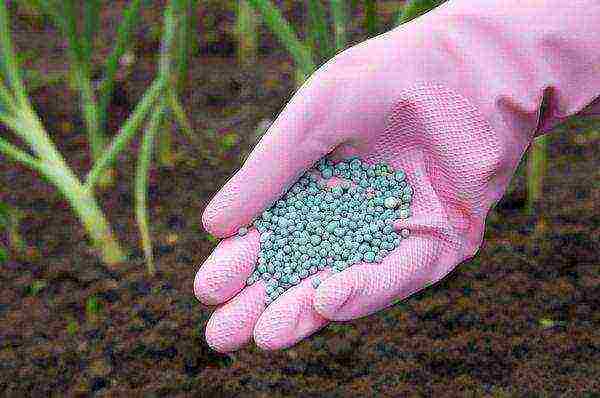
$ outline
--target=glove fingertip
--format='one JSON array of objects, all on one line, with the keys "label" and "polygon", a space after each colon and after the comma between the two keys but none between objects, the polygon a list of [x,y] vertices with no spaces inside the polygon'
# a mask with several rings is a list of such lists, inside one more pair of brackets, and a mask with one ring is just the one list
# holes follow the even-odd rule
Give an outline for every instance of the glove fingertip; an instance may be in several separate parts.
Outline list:
[{"label": "glove fingertip", "polygon": [[216,323],[209,320],[206,326],[205,333],[205,339],[207,344],[211,349],[220,353],[226,353],[238,350],[250,340],[246,341],[233,338],[230,336],[224,336]]},{"label": "glove fingertip", "polygon": [[326,319],[333,320],[340,320],[338,314],[339,310],[344,307],[344,306],[350,298],[352,293],[352,288],[341,286],[339,279],[337,280],[332,280],[326,281],[316,290],[313,303],[314,310]]},{"label": "glove fingertip", "polygon": [[215,237],[223,238],[230,235],[234,232],[232,227],[225,225],[224,220],[222,220],[222,207],[215,205],[213,199],[205,209],[202,215],[202,224],[205,230],[212,235],[217,236]]}]

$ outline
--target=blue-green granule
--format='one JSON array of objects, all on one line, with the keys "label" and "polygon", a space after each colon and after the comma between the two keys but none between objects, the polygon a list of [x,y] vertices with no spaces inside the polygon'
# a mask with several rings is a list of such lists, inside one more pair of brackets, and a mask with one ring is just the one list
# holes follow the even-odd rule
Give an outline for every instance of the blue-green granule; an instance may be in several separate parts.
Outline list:
[{"label": "blue-green granule", "polygon": [[[381,163],[371,165],[363,162],[355,157],[334,164],[329,158],[322,158],[309,170],[274,204],[253,221],[253,226],[260,234],[260,248],[256,268],[247,280],[247,286],[262,280],[266,283],[266,306],[283,294],[288,289],[298,284],[303,280],[327,268],[334,272],[341,272],[350,267],[363,263],[376,264],[381,262],[411,234],[407,227],[396,232],[393,226],[395,221],[411,217],[410,208],[414,193],[403,170],[395,170],[389,165]],[[327,180],[335,177],[342,182],[332,187],[327,187]],[[316,289],[322,281],[316,276],[312,281],[312,287]],[[239,237],[249,233],[245,226],[238,230]]]}]

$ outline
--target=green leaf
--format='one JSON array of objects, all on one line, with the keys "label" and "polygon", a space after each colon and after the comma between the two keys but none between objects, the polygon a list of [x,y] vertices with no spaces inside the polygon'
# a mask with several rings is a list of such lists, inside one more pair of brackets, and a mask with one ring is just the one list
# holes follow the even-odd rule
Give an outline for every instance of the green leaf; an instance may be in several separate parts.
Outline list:
[{"label": "green leaf", "polygon": [[207,233],[206,236],[206,240],[211,243],[213,244],[217,244],[220,241],[219,238],[216,237],[212,235]]},{"label": "green leaf", "polygon": [[0,202],[0,229],[2,229],[9,228],[11,219],[10,207],[4,203]]},{"label": "green leaf", "polygon": [[86,60],[91,60],[93,51],[94,38],[100,25],[100,0],[87,0],[83,2],[83,33],[81,39],[83,54]]},{"label": "green leaf", "polygon": [[0,246],[0,264],[2,264],[9,260],[7,259],[9,258],[7,250],[2,246]]},{"label": "green leaf", "polygon": [[[68,43],[69,55],[71,59],[71,69],[74,75],[81,98],[88,139],[92,154],[94,160],[99,158],[104,148],[106,139],[100,127],[98,107],[93,86],[91,79],[91,48],[92,44],[87,41],[92,39],[85,34],[80,35],[77,28],[78,15],[75,4],[80,2],[73,0],[63,0],[60,8],[62,19],[57,17],[57,22],[66,36]],[[92,25],[89,29],[93,28],[94,21],[90,21],[85,23]],[[92,11],[84,11],[87,13],[93,13],[93,4],[87,6],[92,8]],[[93,19],[97,16],[89,16]],[[92,2],[96,0],[89,0]]]},{"label": "green leaf", "polygon": [[182,5],[180,26],[177,37],[177,51],[176,55],[177,75],[177,82],[176,89],[179,94],[187,82],[189,63],[189,59],[191,54],[193,39],[192,23],[193,19],[192,16],[194,8],[195,7],[192,0],[184,0]]},{"label": "green leaf", "polygon": [[36,295],[40,292],[47,286],[47,282],[44,280],[34,280],[30,287],[30,292],[32,295]]},{"label": "green leaf", "polygon": [[86,314],[91,315],[99,313],[101,309],[101,305],[95,295],[89,297],[86,301]]},{"label": "green leaf", "polygon": [[99,90],[99,96],[100,122],[103,127],[106,122],[106,114],[109,102],[113,92],[115,76],[119,66],[119,61],[127,49],[131,44],[131,33],[138,20],[141,3],[141,0],[133,0],[123,13],[122,19],[117,31],[114,47],[106,62],[106,69],[104,75],[104,79],[101,84]]},{"label": "green leaf", "polygon": [[335,48],[337,52],[341,51],[345,48],[347,41],[346,33],[347,25],[347,16],[348,12],[346,2],[343,0],[330,0],[330,7],[334,25],[335,44]]},{"label": "green leaf", "polygon": [[270,0],[246,0],[262,17],[267,26],[292,56],[296,64],[306,76],[310,75],[316,68],[310,48],[305,46],[299,39],[296,33],[287,20],[283,16],[278,8]]},{"label": "green leaf", "polygon": [[175,120],[180,126],[187,138],[200,149],[203,147],[202,142],[198,138],[193,132],[193,128],[181,103],[181,102],[176,93],[174,87],[171,87],[166,94],[168,98],[168,103],[171,113]]},{"label": "green leaf", "polygon": [[135,209],[136,219],[140,232],[147,269],[151,277],[155,272],[155,268],[153,256],[153,251],[149,225],[149,218],[147,205],[148,197],[148,178],[153,151],[154,142],[158,128],[161,124],[163,118],[164,106],[164,101],[160,101],[151,117],[144,135],[140,148],[136,170],[135,183]]},{"label": "green leaf", "polygon": [[153,83],[151,87],[147,89],[142,99],[136,106],[134,110],[120,130],[118,134],[96,162],[86,178],[86,186],[89,188],[93,187],[103,172],[114,163],[118,155],[122,152],[138,130],[141,124],[156,101],[162,93],[163,89],[167,82],[164,78],[158,78]]},{"label": "green leaf", "polygon": [[408,22],[426,13],[447,1],[448,0],[413,0],[404,7],[400,15],[397,22],[398,25]]},{"label": "green leaf", "polygon": [[331,43],[331,35],[328,29],[328,25],[326,15],[326,11],[320,0],[309,0],[308,3],[309,27],[309,35],[311,44],[317,49],[321,62],[330,59],[334,54],[334,50]]},{"label": "green leaf", "polygon": [[16,106],[14,97],[5,84],[5,78],[3,78],[1,68],[2,70],[2,64],[0,61],[0,116],[6,117],[10,115],[15,113]]},{"label": "green leaf", "polygon": [[171,52],[177,32],[177,25],[179,22],[179,13],[180,9],[178,0],[171,0],[165,9],[164,14],[164,29],[160,47],[159,70],[159,75],[164,78],[170,78],[171,70],[173,59]]},{"label": "green leaf", "polygon": [[233,148],[239,141],[240,140],[238,135],[234,133],[228,133],[221,137],[219,141],[219,145],[222,150],[227,151]]},{"label": "green leaf", "polygon": [[12,94],[18,98],[21,103],[27,103],[27,94],[22,81],[19,67],[12,42],[10,31],[9,16],[5,1],[0,1],[0,71],[2,79],[6,82],[12,91]]},{"label": "green leaf", "polygon": [[79,325],[78,324],[75,320],[70,320],[67,326],[67,332],[72,336],[76,334],[79,329]]},{"label": "green leaf", "polygon": [[379,28],[377,13],[377,5],[375,0],[365,0],[365,27],[370,38],[378,34]]},{"label": "green leaf", "polygon": [[[12,160],[19,162],[37,171],[42,171],[48,166],[38,159],[33,157],[27,153],[21,150],[12,144],[1,137],[0,138],[0,153],[2,153]],[[0,114],[0,122],[5,124],[12,123],[12,120]],[[8,127],[13,128],[13,125],[8,124]]]},{"label": "green leaf", "polygon": [[62,28],[63,32],[67,38],[70,55],[72,56],[72,60],[77,68],[82,67],[85,56],[82,44],[83,38],[78,34],[77,25],[77,13],[75,7],[75,0],[62,0],[62,7],[60,8],[63,23],[60,27]]}]

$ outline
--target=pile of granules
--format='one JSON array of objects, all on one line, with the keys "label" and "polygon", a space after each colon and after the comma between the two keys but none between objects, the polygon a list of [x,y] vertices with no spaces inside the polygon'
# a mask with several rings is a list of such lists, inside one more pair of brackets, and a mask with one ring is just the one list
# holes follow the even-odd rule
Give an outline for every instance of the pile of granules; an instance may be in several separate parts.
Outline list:
[{"label": "pile of granules", "polygon": [[[266,283],[267,305],[286,291],[308,277],[329,267],[334,272],[339,272],[357,263],[379,263],[410,234],[409,229],[402,229],[398,234],[392,226],[396,220],[411,217],[410,207],[413,196],[413,189],[408,183],[404,170],[395,170],[387,164],[368,165],[355,157],[334,164],[329,158],[322,158],[297,181],[282,198],[252,222],[260,234],[260,249],[256,268],[246,281],[250,285],[261,279]],[[245,235],[249,229],[243,227],[238,231],[238,235]],[[315,288],[321,283],[318,278],[314,278],[312,283]]]}]

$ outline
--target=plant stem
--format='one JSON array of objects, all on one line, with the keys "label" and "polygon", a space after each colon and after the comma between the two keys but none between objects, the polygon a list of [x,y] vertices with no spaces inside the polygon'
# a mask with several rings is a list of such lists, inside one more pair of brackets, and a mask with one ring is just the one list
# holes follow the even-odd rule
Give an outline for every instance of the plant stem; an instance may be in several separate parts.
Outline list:
[{"label": "plant stem", "polygon": [[318,61],[320,64],[334,55],[334,51],[330,41],[331,37],[330,33],[327,27],[327,23],[326,12],[321,0],[308,0],[308,7],[309,23],[307,24],[311,45],[314,49],[318,57]]},{"label": "plant stem", "polygon": [[13,114],[17,112],[18,108],[14,98],[4,84],[2,78],[0,78],[0,104],[4,108],[0,107],[0,114]]},{"label": "plant stem", "polygon": [[70,170],[57,168],[53,168],[51,172],[45,174],[49,180],[54,183],[67,199],[73,209],[84,226],[91,238],[93,245],[97,247],[101,252],[101,256],[104,262],[111,266],[123,261],[125,257],[119,244],[92,193],[83,186],[78,179],[71,176]]},{"label": "plant stem", "polygon": [[174,118],[180,126],[184,133],[190,141],[193,144],[199,148],[202,148],[202,143],[194,133],[193,135],[193,128],[181,103],[174,89],[172,88],[167,90],[168,104]]},{"label": "plant stem", "polygon": [[377,4],[375,0],[365,0],[365,25],[368,36],[372,37],[378,34]]},{"label": "plant stem", "polygon": [[[95,35],[100,24],[100,0],[87,0],[83,2],[83,29],[82,40],[81,40],[84,59],[89,62],[91,60],[92,56],[94,40]],[[88,70],[90,69],[88,65]]]},{"label": "plant stem", "polygon": [[9,246],[16,252],[22,253],[27,246],[19,231],[19,227],[20,221],[23,217],[23,212],[19,209],[1,202],[0,203],[0,230],[3,228],[7,230],[9,241]]},{"label": "plant stem", "polygon": [[237,51],[238,63],[241,66],[250,66],[255,64],[257,59],[258,35],[257,19],[254,11],[246,0],[239,0],[237,10],[237,18],[236,31],[238,38],[238,53]]},{"label": "plant stem", "polygon": [[543,182],[546,170],[547,156],[547,136],[542,136],[534,140],[531,147],[528,158],[527,166],[527,211],[529,215],[535,215],[537,209],[543,194]]},{"label": "plant stem", "polygon": [[[173,168],[175,164],[175,155],[173,151],[173,147],[172,132],[174,127],[172,122],[169,117],[165,117],[160,121],[162,122],[158,136],[158,162],[163,166],[169,168]],[[169,114],[168,110],[164,112]]]},{"label": "plant stem", "polygon": [[179,24],[180,26],[177,36],[177,55],[176,59],[177,63],[177,82],[175,90],[179,93],[181,93],[187,81],[188,76],[189,60],[191,50],[192,36],[191,16],[192,10],[192,0],[183,0],[183,3],[181,7],[181,19]]},{"label": "plant stem", "polygon": [[[166,7],[164,14],[164,27],[163,36],[161,42],[159,66],[159,76],[168,82],[167,88],[175,84],[175,79],[171,75],[173,58],[172,54],[173,44],[178,33],[177,26],[180,22],[182,10],[182,0],[171,0]],[[159,163],[170,168],[174,165],[174,156],[172,148],[172,124],[168,118],[163,118],[163,123],[160,129],[158,140],[158,159]]]},{"label": "plant stem", "polygon": [[171,76],[170,75],[172,63],[172,57],[171,52],[177,31],[177,25],[181,11],[181,0],[170,0],[166,8],[164,14],[164,29],[160,47],[159,70],[159,76],[168,80]]},{"label": "plant stem", "polygon": [[[91,53],[92,43],[85,43],[85,39],[90,39],[86,35],[80,36],[77,31],[77,19],[75,13],[73,0],[64,0],[65,32],[68,40],[74,71],[80,92],[85,123],[88,136],[88,142],[93,160],[97,160],[103,152],[106,141],[104,135],[100,129],[98,107],[91,79],[91,70],[90,72],[91,61],[88,57]],[[87,23],[93,25],[92,20]],[[92,29],[91,25],[88,29]]]},{"label": "plant stem", "polygon": [[10,35],[8,12],[6,7],[6,3],[4,0],[0,2],[0,66],[4,66],[6,74],[5,78],[16,100],[17,104],[24,105],[29,104],[27,94],[20,75],[12,41]]},{"label": "plant stem", "polygon": [[0,137],[0,153],[3,153],[10,158],[15,161],[25,165],[30,168],[37,171],[41,171],[44,166],[39,160],[23,151],[17,147],[5,140],[4,138]]},{"label": "plant stem", "polygon": [[20,123],[16,125],[16,133],[25,140],[38,156],[42,166],[39,170],[62,194],[67,200],[84,226],[94,246],[100,250],[102,259],[109,265],[114,265],[123,260],[124,256],[121,248],[91,191],[82,184],[66,163],[47,134],[35,112],[31,109],[25,109],[20,116]]},{"label": "plant stem", "polygon": [[397,26],[402,24],[410,21],[422,15],[435,8],[447,0],[411,0],[408,4],[404,5],[398,17],[397,22]]},{"label": "plant stem", "polygon": [[105,128],[108,107],[112,95],[116,73],[118,69],[120,60],[130,43],[131,31],[138,18],[141,4],[141,0],[132,0],[123,13],[122,21],[118,27],[114,47],[107,60],[105,73],[99,88],[99,104],[100,114],[99,119],[102,127]]},{"label": "plant stem", "polygon": [[[304,45],[308,50],[316,63],[314,67],[316,69],[318,64],[323,61],[321,60],[318,45],[319,40],[314,33],[314,17],[309,13],[308,17],[304,19],[304,28],[307,33],[305,35]],[[300,88],[309,77],[311,73],[307,73],[303,68],[297,66],[295,72],[295,77],[296,89]]]},{"label": "plant stem", "polygon": [[98,115],[98,108],[91,82],[84,74],[85,72],[80,69],[77,73],[81,94],[84,117],[88,134],[89,145],[93,160],[97,160],[101,156],[106,144],[106,138],[100,130]]},{"label": "plant stem", "polygon": [[147,201],[148,201],[148,177],[153,151],[153,145],[157,130],[161,124],[164,108],[164,101],[159,101],[146,129],[139,152],[136,174],[135,185],[135,206],[136,218],[141,237],[141,242],[143,249],[147,267],[150,276],[154,276],[156,271],[153,256],[152,244],[149,227],[149,221]]},{"label": "plant stem", "polygon": [[[177,14],[190,12],[183,9],[182,4],[190,8],[191,4],[187,1],[170,1],[164,13],[164,29],[161,44],[158,79],[164,82],[159,91],[164,93],[162,99],[154,101],[156,105],[143,138],[139,153],[135,184],[135,204],[136,218],[140,231],[143,248],[148,271],[152,277],[155,273],[155,268],[152,250],[152,245],[149,228],[147,202],[148,180],[149,169],[153,151],[153,143],[159,127],[161,127],[166,106],[165,95],[177,104],[176,87],[170,75],[172,58],[171,49],[177,33],[176,26]],[[169,130],[166,134],[161,134],[159,144],[159,161],[171,160],[170,143],[171,135]],[[184,52],[181,47],[186,45],[187,41],[179,32],[179,54],[180,68],[182,60],[188,56],[187,47]],[[170,151],[166,154],[162,151],[166,148]],[[161,159],[162,156],[169,157],[166,159]]]},{"label": "plant stem", "polygon": [[86,185],[90,190],[97,183],[98,179],[103,171],[114,163],[119,153],[125,149],[128,143],[138,130],[141,124],[157,99],[161,95],[167,81],[159,76],[147,90],[141,100],[137,105],[133,112],[119,131],[118,135],[114,138],[109,147],[103,152],[101,157],[96,161],[92,169],[88,174],[86,180]]},{"label": "plant stem", "polygon": [[198,23],[197,13],[198,9],[198,0],[190,0],[190,43],[190,54],[197,54],[199,47],[198,43],[200,39],[200,35],[196,27]]},{"label": "plant stem", "polygon": [[346,35],[347,13],[347,8],[346,4],[344,0],[330,0],[330,7],[334,25],[335,44],[335,48],[336,52],[340,52],[345,48],[347,40]]},{"label": "plant stem", "polygon": [[94,38],[97,30],[100,24],[100,0],[87,0],[82,4],[84,13],[83,20],[83,33],[80,39],[81,55],[82,79],[81,86],[84,108],[85,117],[90,137],[90,146],[92,150],[93,159],[99,158],[106,144],[106,140],[100,120],[100,113],[94,90],[92,83],[92,61]]},{"label": "plant stem", "polygon": [[292,27],[282,15],[278,8],[269,0],[246,0],[262,17],[265,23],[291,55],[296,63],[297,67],[301,69],[304,76],[308,76],[316,69],[313,57],[310,48],[302,44]]}]

